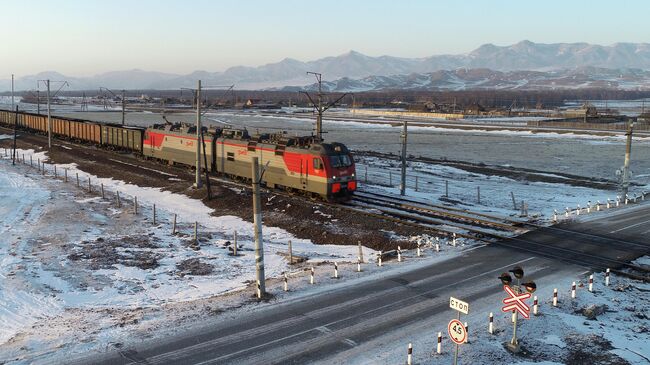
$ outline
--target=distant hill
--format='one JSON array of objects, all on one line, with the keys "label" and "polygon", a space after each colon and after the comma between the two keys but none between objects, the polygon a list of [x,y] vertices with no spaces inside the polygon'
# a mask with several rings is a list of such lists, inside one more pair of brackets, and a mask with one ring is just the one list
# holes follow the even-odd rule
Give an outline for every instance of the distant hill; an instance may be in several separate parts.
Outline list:
[{"label": "distant hill", "polygon": [[[413,73],[405,75],[379,76],[370,76],[358,79],[344,78],[323,83],[323,89],[327,91],[344,92],[353,92],[387,90],[465,90],[469,89],[534,90],[602,88],[626,90],[650,90],[650,71],[638,69],[612,69],[589,67],[551,71],[513,71],[503,72],[483,68],[479,69],[462,68],[454,70],[444,70],[427,73]],[[270,90],[293,91],[312,91],[317,89],[317,84],[313,84],[304,86],[287,86]]]},{"label": "distant hill", "polygon": [[[383,76],[406,75],[401,77],[421,79],[421,75],[427,75],[446,70],[439,77],[453,83],[451,74],[459,74],[458,69],[479,70],[487,69],[507,74],[517,71],[546,72],[561,70],[577,70],[581,72],[593,70],[650,70],[650,43],[617,43],[607,46],[584,43],[565,43],[545,44],[522,41],[510,46],[483,45],[470,53],[458,55],[439,55],[423,58],[404,58],[389,56],[372,57],[353,51],[337,56],[305,62],[287,58],[279,62],[256,67],[236,66],[221,72],[197,71],[187,75],[176,75],[149,71],[135,70],[110,72],[90,77],[75,78],[50,72],[18,78],[16,82],[16,90],[36,89],[36,80],[48,77],[60,80],[69,80],[71,90],[96,89],[101,86],[117,89],[175,89],[181,87],[192,87],[200,77],[206,84],[230,85],[235,84],[237,89],[262,89],[291,85],[304,86],[313,82],[313,78],[306,75],[307,71],[321,72],[326,80],[345,80],[338,83],[373,77],[380,81]],[[9,80],[0,80],[0,90],[10,90]],[[480,73],[486,71],[473,71],[470,73]]]}]

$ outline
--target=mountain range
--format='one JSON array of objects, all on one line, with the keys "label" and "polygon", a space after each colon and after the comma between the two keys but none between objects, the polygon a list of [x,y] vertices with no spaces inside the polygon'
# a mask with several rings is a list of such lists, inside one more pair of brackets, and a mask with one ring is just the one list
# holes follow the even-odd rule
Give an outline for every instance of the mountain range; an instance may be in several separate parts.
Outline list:
[{"label": "mountain range", "polygon": [[[645,71],[650,69],[650,43],[617,43],[607,46],[584,43],[562,43],[546,44],[523,41],[509,46],[483,45],[468,53],[456,55],[438,55],[422,58],[405,58],[389,56],[372,57],[353,51],[337,56],[305,62],[287,58],[279,62],[256,67],[236,66],[220,72],[196,71],[186,75],[181,75],[142,70],[114,71],[90,77],[74,77],[52,72],[46,72],[18,78],[15,84],[17,90],[36,90],[37,81],[48,78],[54,80],[68,80],[71,90],[94,90],[101,86],[113,89],[176,89],[182,87],[193,87],[200,78],[205,84],[234,85],[238,89],[280,89],[286,86],[307,87],[314,81],[313,76],[306,75],[306,71],[321,72],[325,80],[335,80],[330,87],[337,90],[376,89],[374,85],[397,87],[419,84],[424,88],[435,88],[442,84],[453,84],[454,79],[474,78],[480,74],[483,80],[498,79],[514,80],[512,85],[533,86],[537,83],[546,84],[542,79],[560,77],[563,81],[570,81],[566,77],[577,76],[576,87],[582,87],[590,84],[582,82],[581,75],[594,78],[595,82],[606,82],[614,75],[646,75]],[[0,80],[0,90],[10,90],[10,80]],[[458,86],[473,87],[471,82],[459,82]],[[540,82],[524,82],[535,77]],[[489,83],[483,82],[477,87],[488,87]],[[608,74],[608,80],[602,79],[601,74]],[[341,86],[346,83],[350,84],[349,89]],[[448,80],[441,83],[435,80]]]}]

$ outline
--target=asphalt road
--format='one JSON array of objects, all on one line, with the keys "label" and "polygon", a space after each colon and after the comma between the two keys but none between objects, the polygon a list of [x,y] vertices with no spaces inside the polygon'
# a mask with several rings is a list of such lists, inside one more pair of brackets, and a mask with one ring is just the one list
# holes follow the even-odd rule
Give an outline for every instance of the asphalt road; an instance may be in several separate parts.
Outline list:
[{"label": "asphalt road", "polygon": [[433,317],[449,314],[448,297],[462,291],[464,301],[480,303],[499,292],[501,287],[496,277],[518,263],[535,277],[538,286],[556,279],[559,274],[576,275],[592,268],[614,267],[636,257],[650,253],[650,243],[644,239],[650,232],[650,203],[619,210],[595,220],[541,229],[504,242],[469,250],[460,257],[407,272],[383,277],[304,298],[270,305],[175,338],[144,344],[137,344],[106,354],[80,359],[78,363],[119,364],[274,364],[338,363],[345,358],[365,359],[380,340],[403,340],[404,333],[410,328],[417,329],[419,324]]}]

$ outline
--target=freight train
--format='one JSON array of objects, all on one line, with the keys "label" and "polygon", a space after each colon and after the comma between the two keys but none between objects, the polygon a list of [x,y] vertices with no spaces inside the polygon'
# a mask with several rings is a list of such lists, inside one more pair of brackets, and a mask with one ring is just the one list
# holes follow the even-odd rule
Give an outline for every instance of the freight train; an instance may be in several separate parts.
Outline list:
[{"label": "freight train", "polygon": [[[357,188],[354,160],[346,146],[340,143],[326,143],[311,137],[288,137],[285,133],[250,135],[246,129],[223,128],[217,127],[203,128],[201,140],[196,138],[196,126],[175,123],[156,124],[148,128],[99,123],[85,120],[57,116],[51,117],[53,136],[81,143],[88,143],[111,149],[132,152],[142,157],[174,165],[195,166],[197,143],[203,142],[207,164],[204,168],[213,173],[219,173],[237,179],[251,179],[251,157],[257,156],[265,170],[261,181],[269,188],[300,192],[330,200],[347,200]],[[0,110],[0,124],[10,128],[17,124],[18,128],[47,134],[47,116],[30,113]]]}]

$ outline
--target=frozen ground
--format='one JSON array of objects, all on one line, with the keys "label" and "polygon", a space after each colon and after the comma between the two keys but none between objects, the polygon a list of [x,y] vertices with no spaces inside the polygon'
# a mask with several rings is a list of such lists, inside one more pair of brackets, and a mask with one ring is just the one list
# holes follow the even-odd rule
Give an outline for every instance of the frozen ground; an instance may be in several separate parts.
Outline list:
[{"label": "frozen ground", "polygon": [[[441,204],[445,193],[445,182],[448,181],[449,193],[447,204],[476,211],[501,216],[514,216],[520,214],[522,200],[527,204],[529,216],[537,216],[547,220],[552,219],[555,209],[562,218],[566,207],[575,210],[579,204],[583,208],[598,203],[605,204],[607,199],[616,200],[616,192],[612,191],[573,186],[557,183],[532,182],[504,177],[480,174],[452,167],[418,162],[409,162],[407,170],[407,197]],[[361,189],[373,191],[381,190],[394,195],[399,195],[400,162],[365,156],[357,156],[357,174],[363,183],[366,179],[365,172],[367,168],[367,178],[373,185],[367,187],[361,184]],[[643,191],[650,191],[650,185],[632,188],[629,195],[639,194]],[[514,193],[517,209],[515,211],[510,193]],[[419,187],[415,192],[415,176]],[[478,203],[478,188],[480,188],[480,203]],[[556,178],[563,178],[559,175],[551,175]]]},{"label": "frozen ground", "polygon": [[[604,286],[604,273],[595,273],[594,292],[588,292],[587,276],[567,277],[560,273],[544,282],[538,282],[539,315],[527,320],[519,318],[518,338],[525,352],[519,355],[513,355],[503,347],[512,337],[511,315],[500,311],[505,293],[499,293],[470,304],[470,316],[463,315],[461,320],[469,324],[469,343],[461,345],[458,363],[467,364],[604,364],[650,364],[650,284],[617,277],[613,277],[609,287]],[[398,333],[393,336],[400,340],[378,339],[377,343],[382,343],[382,351],[370,356],[358,356],[353,353],[341,354],[350,357],[345,363],[361,364],[394,364],[405,363],[408,343],[413,343],[414,365],[452,363],[454,347],[447,333],[447,324],[457,313],[450,309],[448,313],[423,322],[416,329],[410,328],[410,333]],[[495,334],[488,334],[488,316],[491,311],[494,315]],[[554,287],[559,289],[559,305],[556,309],[552,307],[552,294]],[[443,332],[442,354],[435,354],[438,332]],[[577,299],[570,298],[570,288],[573,281],[578,282]],[[650,256],[638,259],[637,264],[650,265]],[[331,363],[344,363],[343,361],[335,361]]]},{"label": "frozen ground", "polygon": [[[0,255],[0,358],[22,363],[35,359],[39,361],[107,347],[136,338],[150,338],[176,329],[168,323],[182,325],[188,317],[198,318],[251,301],[251,284],[254,278],[254,257],[251,224],[233,216],[214,217],[211,210],[196,200],[156,189],[131,185],[120,181],[89,176],[72,165],[57,165],[58,180],[53,178],[53,165],[47,165],[46,177],[27,165],[11,166],[10,160],[3,155],[0,165],[0,233],[3,238]],[[377,267],[365,264],[363,273],[348,274],[356,270],[357,247],[313,245],[310,241],[296,239],[284,230],[264,226],[266,272],[271,292],[275,291],[279,300],[288,294],[282,294],[279,278],[288,271],[292,290],[303,287],[302,294],[324,289],[309,285],[305,268],[316,266],[318,284],[342,283],[331,279],[333,261],[339,262],[341,272],[345,279],[363,278],[377,272]],[[306,262],[291,269],[286,263],[287,240],[292,240],[294,254],[309,258]],[[47,160],[45,153],[18,149],[18,155],[28,161]],[[447,258],[468,247],[466,242],[458,247],[443,247],[443,252],[435,255],[436,259]],[[233,231],[238,232],[239,256],[231,256]],[[199,244],[195,245],[192,235],[194,222],[199,224]],[[179,234],[171,235],[173,214],[177,214]],[[139,214],[133,215],[133,196],[138,196]],[[373,259],[376,252],[363,248],[365,260]],[[157,209],[157,225],[152,222],[152,206],[155,202]],[[100,197],[99,183],[104,183],[106,199]],[[122,207],[117,207],[115,194],[119,190]],[[86,192],[89,177],[93,186],[93,193]],[[63,182],[63,169],[68,171],[69,182]],[[410,265],[427,264],[419,259]],[[75,187],[78,172],[81,187]]]},{"label": "frozen ground", "polygon": [[[132,340],[160,336],[225,310],[235,313],[246,308],[234,309],[251,300],[251,283],[254,278],[252,225],[234,216],[214,217],[211,210],[198,201],[176,194],[88,175],[73,165],[58,165],[59,180],[52,179],[52,167],[48,166],[48,177],[43,177],[27,166],[12,167],[10,161],[3,159],[0,163],[0,234],[3,239],[0,252],[0,360],[9,359],[17,363],[41,362],[91,350],[102,349]],[[405,264],[388,263],[382,269],[364,264],[364,273],[355,273],[356,246],[317,246],[306,240],[297,240],[285,231],[272,227],[264,227],[265,249],[269,290],[280,300],[327,290],[359,280],[366,280],[452,257],[460,250],[471,249],[472,243],[454,249],[445,245],[441,254],[429,253],[426,259],[412,260],[413,252]],[[419,193],[409,189],[409,196],[435,200],[444,193],[444,180],[450,180],[450,197],[470,209],[506,215],[514,214],[508,192],[513,190],[518,201],[526,200],[530,213],[539,213],[549,218],[553,210],[614,197],[612,192],[571,187],[567,185],[534,183],[472,173],[452,168],[416,163],[409,168],[421,176]],[[585,304],[582,299],[632,301],[642,315],[634,320],[635,311],[620,310],[616,316],[607,311],[593,326],[584,326],[567,301],[563,301],[562,308],[522,325],[522,336],[539,332],[546,336],[528,345],[550,363],[561,363],[572,334],[583,341],[603,332],[616,351],[600,340],[598,349],[636,363],[649,355],[647,347],[620,346],[623,331],[631,332],[630,343],[648,342],[648,286],[633,284],[630,288],[608,294],[604,288],[594,296],[582,290],[575,306]],[[500,345],[507,333],[507,317],[497,315],[497,325],[506,331],[493,337],[478,331],[476,341],[462,350],[462,354],[484,364],[523,361],[527,359],[510,358]],[[421,337],[403,333],[400,338],[414,343],[418,355],[423,348],[428,356],[435,340],[431,333],[444,330],[444,322],[423,323]],[[406,345],[396,341],[377,357],[373,363],[402,363]],[[372,167],[373,181],[385,183],[387,171],[397,171],[396,165],[384,160],[372,159],[361,163]],[[499,299],[496,295],[477,307],[485,309],[469,317],[470,326],[481,328],[489,309],[497,314]],[[561,288],[565,297],[572,278],[558,276],[538,293],[547,309],[552,285]],[[309,257],[309,261],[295,268],[288,268],[285,253],[291,238],[295,254]],[[229,256],[233,231],[238,232],[241,257]],[[291,293],[282,293],[282,272],[290,272]],[[343,280],[331,280],[333,260],[339,262]],[[18,151],[22,157],[45,160],[47,155],[32,151]],[[305,268],[316,266],[316,286],[309,285]],[[192,244],[193,222],[199,222],[199,246]],[[177,214],[179,235],[170,235],[173,214]],[[140,213],[137,217],[132,214],[133,196],[139,197]],[[441,357],[419,357],[418,363],[437,363]],[[153,226],[151,206],[156,203],[159,222]],[[475,203],[477,185],[481,185],[482,205]],[[115,203],[115,191],[120,191],[123,206],[118,209]],[[94,193],[84,192],[88,177],[92,180]],[[107,199],[98,197],[100,183],[104,183]],[[60,177],[64,168],[68,169],[69,183],[64,183]],[[83,188],[76,188],[73,180],[77,172]],[[364,253],[366,260],[376,253],[366,249]],[[389,192],[396,192],[398,188],[384,188]],[[612,328],[599,326],[612,322]]]}]

